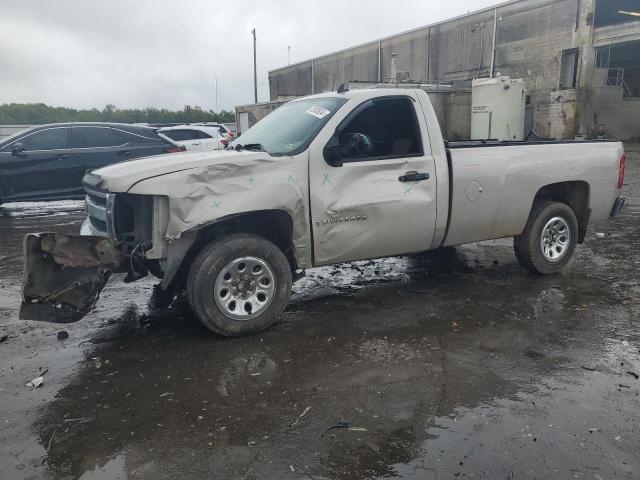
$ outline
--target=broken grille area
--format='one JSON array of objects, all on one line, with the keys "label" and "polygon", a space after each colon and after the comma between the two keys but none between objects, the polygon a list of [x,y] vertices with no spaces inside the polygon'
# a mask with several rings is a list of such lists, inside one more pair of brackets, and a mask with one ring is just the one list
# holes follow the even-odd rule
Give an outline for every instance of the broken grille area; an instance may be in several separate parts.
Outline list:
[{"label": "broken grille area", "polygon": [[96,234],[104,236],[111,236],[114,230],[109,228],[111,222],[109,218],[110,205],[112,205],[114,200],[114,195],[96,190],[85,188],[87,194],[86,199],[86,208],[89,221]]}]

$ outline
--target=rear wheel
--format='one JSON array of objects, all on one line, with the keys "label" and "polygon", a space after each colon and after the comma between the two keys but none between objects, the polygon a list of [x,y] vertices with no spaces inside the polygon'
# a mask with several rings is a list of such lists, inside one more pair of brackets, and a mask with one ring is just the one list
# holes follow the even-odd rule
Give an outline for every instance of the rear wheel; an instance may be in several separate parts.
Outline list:
[{"label": "rear wheel", "polygon": [[519,263],[531,272],[546,275],[557,273],[569,262],[576,248],[578,235],[578,224],[576,216],[572,209],[564,203],[549,201],[543,201],[534,205],[532,212],[523,233],[514,238],[514,249]]},{"label": "rear wheel", "polygon": [[262,237],[248,234],[233,234],[219,239],[208,245],[195,259],[190,269],[187,282],[187,297],[194,312],[206,327],[218,334],[231,337],[254,334],[266,329],[275,323],[287,304],[291,288],[291,272],[289,264],[285,256],[277,246]]}]

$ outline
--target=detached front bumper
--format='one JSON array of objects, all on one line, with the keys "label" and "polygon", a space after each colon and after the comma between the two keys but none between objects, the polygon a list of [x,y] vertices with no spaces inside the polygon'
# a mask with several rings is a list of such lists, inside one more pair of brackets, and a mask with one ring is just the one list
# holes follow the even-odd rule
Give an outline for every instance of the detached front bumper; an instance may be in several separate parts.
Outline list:
[{"label": "detached front bumper", "polygon": [[112,273],[120,267],[120,255],[110,239],[99,236],[67,235],[52,233],[28,234],[24,242],[24,273],[22,289],[22,304],[20,312],[20,319],[65,323],[75,322],[84,317],[93,307]]}]

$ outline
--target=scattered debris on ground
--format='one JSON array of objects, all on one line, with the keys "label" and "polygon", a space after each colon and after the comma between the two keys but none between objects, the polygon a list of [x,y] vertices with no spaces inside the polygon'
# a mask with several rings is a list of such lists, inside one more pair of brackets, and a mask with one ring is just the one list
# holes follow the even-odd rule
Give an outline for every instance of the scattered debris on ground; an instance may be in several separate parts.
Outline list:
[{"label": "scattered debris on ground", "polygon": [[304,411],[300,414],[296,420],[290,424],[290,426],[294,426],[299,423],[299,422],[311,409],[311,407],[306,407]]},{"label": "scattered debris on ground", "polygon": [[29,381],[25,384],[25,386],[33,388],[37,388],[41,386],[44,382],[44,376],[48,371],[49,370],[44,370],[39,376]]},{"label": "scattered debris on ground", "polygon": [[350,422],[346,421],[341,421],[336,424],[328,428],[322,435],[323,436],[324,436],[329,432],[336,429],[348,429],[350,426]]},{"label": "scattered debris on ground", "polygon": [[48,443],[46,450],[48,453],[50,450],[52,445],[56,432],[57,431],[54,431],[51,436]]}]

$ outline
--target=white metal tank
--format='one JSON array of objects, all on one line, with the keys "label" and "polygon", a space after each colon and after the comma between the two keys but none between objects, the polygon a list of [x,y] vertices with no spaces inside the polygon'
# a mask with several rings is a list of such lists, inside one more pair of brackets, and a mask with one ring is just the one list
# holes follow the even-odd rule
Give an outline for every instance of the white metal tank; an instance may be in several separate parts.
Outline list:
[{"label": "white metal tank", "polygon": [[471,139],[490,139],[520,141],[524,140],[525,106],[526,94],[525,83],[523,79],[512,79],[506,76],[500,76],[493,78],[473,79],[472,87]]}]

